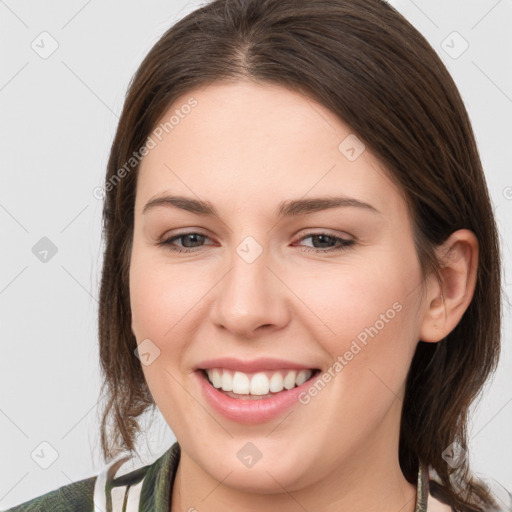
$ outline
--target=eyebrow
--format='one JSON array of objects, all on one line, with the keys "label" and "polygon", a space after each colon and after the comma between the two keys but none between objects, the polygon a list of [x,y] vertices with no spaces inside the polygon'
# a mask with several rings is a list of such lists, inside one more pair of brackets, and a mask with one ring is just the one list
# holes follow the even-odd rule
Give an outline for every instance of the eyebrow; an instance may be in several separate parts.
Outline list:
[{"label": "eyebrow", "polygon": [[[374,213],[381,214],[374,206],[354,198],[340,196],[342,197],[321,197],[306,199],[299,199],[280,202],[277,211],[277,217],[280,218],[305,215],[320,211],[338,207],[356,207],[365,209]],[[217,210],[210,202],[189,198],[182,196],[166,196],[168,195],[154,198],[148,201],[141,212],[144,214],[149,210],[159,206],[173,207],[187,211],[198,215],[207,216],[218,216]]]}]

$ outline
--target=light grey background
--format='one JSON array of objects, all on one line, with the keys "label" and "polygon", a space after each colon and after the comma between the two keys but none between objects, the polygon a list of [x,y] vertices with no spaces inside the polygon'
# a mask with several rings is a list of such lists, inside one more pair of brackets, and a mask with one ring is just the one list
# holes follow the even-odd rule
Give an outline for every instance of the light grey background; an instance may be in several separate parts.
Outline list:
[{"label": "light grey background", "polygon": [[[92,195],[95,187],[102,185],[108,154],[128,82],[147,52],[168,27],[201,3],[174,1],[131,2],[87,0],[35,2],[0,1],[0,47],[3,51],[0,72],[2,186],[0,190],[0,213],[2,244],[0,255],[0,306],[2,314],[0,384],[0,507],[5,508],[99,472],[103,466],[99,445],[97,400],[100,385],[96,329],[98,292],[102,258],[101,229],[101,202]],[[429,41],[448,67],[459,88],[473,123],[501,235],[505,263],[503,349],[500,367],[471,418],[470,462],[474,471],[512,489],[512,403],[510,277],[512,226],[512,115],[512,2],[505,0],[455,0],[396,0],[392,2]],[[149,463],[166,450],[175,438],[159,413],[149,428],[150,435],[140,443],[141,463]],[[56,254],[40,252],[48,248],[48,242],[38,242],[46,236],[57,249]]]}]

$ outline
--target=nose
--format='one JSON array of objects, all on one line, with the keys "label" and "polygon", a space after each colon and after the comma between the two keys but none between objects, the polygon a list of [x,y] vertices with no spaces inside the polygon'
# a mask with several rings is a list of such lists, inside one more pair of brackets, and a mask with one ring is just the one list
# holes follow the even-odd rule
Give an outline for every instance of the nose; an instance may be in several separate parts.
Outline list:
[{"label": "nose", "polygon": [[290,310],[289,303],[289,290],[278,277],[279,273],[278,267],[271,269],[265,249],[255,261],[248,262],[234,250],[230,268],[218,284],[216,298],[211,312],[215,324],[219,327],[227,330],[238,338],[248,339],[255,338],[263,333],[267,335],[273,331],[283,328],[289,321]]}]

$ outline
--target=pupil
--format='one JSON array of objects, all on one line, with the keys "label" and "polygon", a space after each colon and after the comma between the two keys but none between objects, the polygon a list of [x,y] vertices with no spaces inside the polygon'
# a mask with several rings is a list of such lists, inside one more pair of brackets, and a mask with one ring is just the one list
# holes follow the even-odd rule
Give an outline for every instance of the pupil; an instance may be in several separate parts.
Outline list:
[{"label": "pupil", "polygon": [[[202,235],[198,234],[188,234],[190,235],[186,235],[183,239],[184,242],[187,240],[190,240],[190,238],[195,238],[197,239],[197,237],[202,237]],[[182,244],[186,247],[191,247],[186,243],[184,243]],[[195,241],[197,242],[197,240]],[[192,243],[194,243],[193,241]]]},{"label": "pupil", "polygon": [[[328,235],[315,235],[314,234],[313,239],[319,240],[317,239],[323,239],[324,244],[325,243],[327,239],[327,243],[331,237]],[[321,242],[322,244],[322,241]]]}]

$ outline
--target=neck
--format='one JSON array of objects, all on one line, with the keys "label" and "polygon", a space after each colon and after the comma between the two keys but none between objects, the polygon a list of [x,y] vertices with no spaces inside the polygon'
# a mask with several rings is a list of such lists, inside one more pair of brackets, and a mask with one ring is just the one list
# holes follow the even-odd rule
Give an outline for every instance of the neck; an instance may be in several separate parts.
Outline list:
[{"label": "neck", "polygon": [[219,481],[196,464],[182,448],[181,455],[173,488],[171,512],[185,511],[196,512],[220,512],[229,509],[245,512],[290,512],[320,510],[327,512],[343,511],[360,512],[375,510],[382,512],[415,512],[417,490],[416,483],[412,484],[405,479],[399,466],[398,453],[398,433],[394,434],[390,427],[394,422],[389,421],[395,414],[390,414],[373,434],[370,441],[366,440],[363,446],[359,445],[342,459],[341,463],[334,467],[323,478],[313,479],[310,485],[294,489],[289,486],[285,488],[269,476],[269,484],[275,489],[278,483],[278,490],[273,490],[267,493],[251,491],[230,484],[229,473],[223,480]]},{"label": "neck", "polygon": [[[339,484],[339,479],[324,480],[306,489],[290,492],[285,489],[280,493],[266,495],[239,491],[213,479],[208,489],[193,488],[182,484],[187,481],[185,464],[180,464],[172,497],[172,505],[171,512],[185,511],[194,512],[220,512],[229,509],[245,512],[265,511],[272,512],[290,512],[320,510],[327,512],[337,512],[341,511],[360,512],[377,509],[381,512],[414,512],[416,501],[416,486],[407,482],[400,471],[398,475],[396,471],[367,475],[362,485],[347,487]],[[369,481],[368,477],[373,477],[373,481]]]}]

